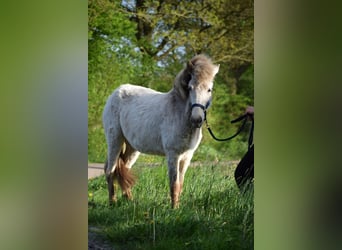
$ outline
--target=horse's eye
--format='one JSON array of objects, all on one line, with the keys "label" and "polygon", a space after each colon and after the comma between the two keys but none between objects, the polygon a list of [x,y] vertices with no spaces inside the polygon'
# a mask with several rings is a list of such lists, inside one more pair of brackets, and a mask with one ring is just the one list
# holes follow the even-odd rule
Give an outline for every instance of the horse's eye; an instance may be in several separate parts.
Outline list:
[{"label": "horse's eye", "polygon": [[212,89],[210,88],[209,87],[208,92],[212,92]]}]

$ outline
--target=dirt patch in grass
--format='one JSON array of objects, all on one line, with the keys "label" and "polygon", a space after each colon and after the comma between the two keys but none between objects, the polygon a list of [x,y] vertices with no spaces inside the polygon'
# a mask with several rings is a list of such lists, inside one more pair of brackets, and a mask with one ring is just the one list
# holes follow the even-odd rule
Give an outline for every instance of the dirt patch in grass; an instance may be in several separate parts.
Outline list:
[{"label": "dirt patch in grass", "polygon": [[113,250],[115,249],[108,240],[107,241],[101,233],[101,229],[98,228],[93,226],[89,226],[91,227],[88,227],[88,250]]}]

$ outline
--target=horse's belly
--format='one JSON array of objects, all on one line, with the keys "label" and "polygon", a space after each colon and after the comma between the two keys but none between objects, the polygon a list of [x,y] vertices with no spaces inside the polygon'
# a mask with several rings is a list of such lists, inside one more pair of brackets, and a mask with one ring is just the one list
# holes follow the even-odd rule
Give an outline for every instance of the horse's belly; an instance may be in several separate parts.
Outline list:
[{"label": "horse's belly", "polygon": [[168,152],[168,151],[172,151],[181,154],[189,150],[196,150],[201,140],[201,137],[191,138],[190,140],[188,139],[184,141],[182,140],[172,140],[167,143],[163,146],[161,141],[157,139],[156,140],[150,139],[152,138],[146,139],[139,138],[142,140],[140,140],[136,137],[129,140],[128,140],[131,145],[137,150],[142,153],[148,154],[159,155],[166,155],[166,154],[165,149]]},{"label": "horse's belly", "polygon": [[130,143],[131,146],[137,150],[142,153],[148,154],[161,155],[165,155],[163,148],[160,142],[154,138],[152,137],[147,138],[143,138],[140,136],[136,137],[128,138],[125,139]]},{"label": "horse's belly", "polygon": [[163,150],[147,149],[142,149],[145,151],[141,151],[139,150],[141,153],[155,155],[159,155],[164,156],[165,154]]},{"label": "horse's belly", "polygon": [[140,126],[135,126],[139,123],[136,123],[136,124],[132,126],[122,127],[122,131],[125,138],[131,146],[137,150],[142,153],[148,154],[165,155],[160,134],[157,127],[153,128],[155,129],[149,129],[152,127],[146,126],[141,126],[144,124],[140,123]]}]

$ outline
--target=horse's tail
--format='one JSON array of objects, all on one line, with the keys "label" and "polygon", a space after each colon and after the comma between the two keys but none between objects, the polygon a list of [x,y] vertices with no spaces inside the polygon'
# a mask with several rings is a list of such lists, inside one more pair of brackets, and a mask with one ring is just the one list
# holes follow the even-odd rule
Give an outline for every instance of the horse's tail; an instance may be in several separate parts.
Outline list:
[{"label": "horse's tail", "polygon": [[126,165],[123,153],[121,151],[119,158],[118,158],[116,167],[114,173],[114,177],[117,179],[120,186],[122,190],[124,197],[125,195],[128,199],[132,199],[131,188],[135,183],[136,179],[136,178],[132,173],[131,169],[126,167]]}]

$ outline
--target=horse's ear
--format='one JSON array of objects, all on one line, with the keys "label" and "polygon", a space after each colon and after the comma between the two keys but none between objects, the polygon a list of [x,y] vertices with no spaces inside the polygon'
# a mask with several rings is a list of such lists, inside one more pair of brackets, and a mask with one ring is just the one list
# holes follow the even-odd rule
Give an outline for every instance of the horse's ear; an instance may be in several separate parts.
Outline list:
[{"label": "horse's ear", "polygon": [[[184,73],[184,79],[183,77],[185,84],[186,82],[186,85],[188,85],[192,77],[192,75],[194,67],[193,62],[192,64],[191,60],[189,60],[186,66],[186,70],[184,71],[185,75]],[[187,89],[188,86],[187,86],[186,86]]]},{"label": "horse's ear", "polygon": [[187,88],[190,81],[192,77],[192,76],[191,72],[187,71],[183,72],[185,73],[183,79],[183,80],[186,85],[187,86],[183,86]]},{"label": "horse's ear", "polygon": [[187,67],[188,71],[192,71],[194,67],[193,63],[192,63],[190,59],[187,64]]},{"label": "horse's ear", "polygon": [[194,66],[191,61],[188,61],[187,65],[186,63],[186,67],[184,71],[183,70],[182,84],[182,88],[183,86],[184,90],[187,90],[188,89],[188,85],[192,77],[193,68]]},{"label": "horse's ear", "polygon": [[189,91],[188,89],[189,83],[192,78],[192,74],[194,66],[191,61],[188,61],[186,64],[185,68],[182,73],[179,80],[178,86],[181,94],[183,98],[187,98]]},{"label": "horse's ear", "polygon": [[216,75],[217,74],[219,70],[220,64],[216,65],[214,67],[214,75]]},{"label": "horse's ear", "polygon": [[183,72],[180,79],[179,80],[179,88],[181,95],[184,99],[187,98],[187,97],[189,93],[189,83],[192,77],[192,75],[191,71],[188,70],[188,66]]}]

